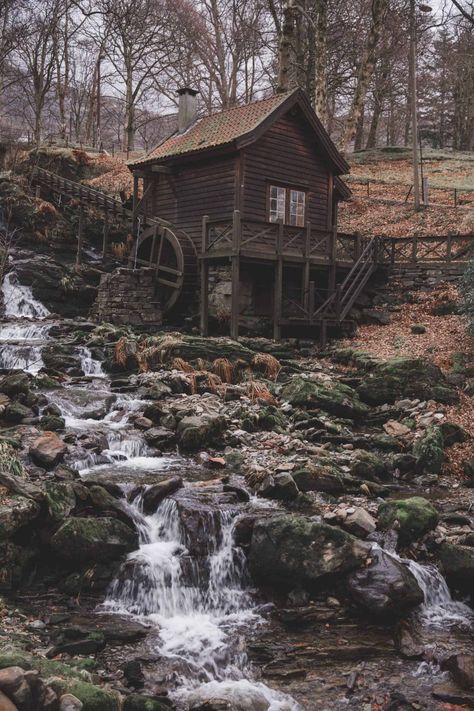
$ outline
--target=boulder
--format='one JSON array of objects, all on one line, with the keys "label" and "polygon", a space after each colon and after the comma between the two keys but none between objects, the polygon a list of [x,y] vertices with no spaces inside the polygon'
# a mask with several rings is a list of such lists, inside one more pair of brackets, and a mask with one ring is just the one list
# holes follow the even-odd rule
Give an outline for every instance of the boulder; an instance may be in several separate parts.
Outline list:
[{"label": "boulder", "polygon": [[257,493],[261,496],[268,498],[284,501],[290,501],[294,499],[298,496],[299,492],[298,488],[292,476],[289,472],[283,472],[272,475],[268,475],[258,488]]},{"label": "boulder", "polygon": [[146,514],[154,513],[163,499],[179,489],[183,486],[183,481],[181,477],[176,476],[164,480],[148,488],[143,495],[143,509]]},{"label": "boulder", "polygon": [[184,451],[190,452],[205,448],[211,444],[217,442],[225,427],[226,422],[224,417],[220,415],[203,414],[205,415],[192,415],[184,417],[179,423],[177,428],[178,442],[180,448]]},{"label": "boulder", "polygon": [[48,516],[54,523],[59,523],[69,516],[76,504],[76,497],[74,491],[74,485],[70,482],[47,482],[45,485],[45,494]]},{"label": "boulder", "polygon": [[59,711],[82,711],[83,707],[83,704],[77,697],[70,693],[66,693],[61,696],[59,700]]},{"label": "boulder", "polygon": [[316,491],[332,494],[337,496],[345,491],[345,484],[342,474],[334,472],[327,468],[317,465],[309,465],[294,472],[293,478],[299,490],[303,492]]},{"label": "boulder", "polygon": [[50,543],[52,550],[62,559],[73,563],[94,562],[105,562],[119,558],[125,554],[134,550],[138,547],[138,534],[122,522],[111,518],[69,518],[52,537]]},{"label": "boulder", "polygon": [[412,573],[405,565],[380,548],[373,548],[370,554],[370,560],[366,566],[352,573],[348,578],[348,591],[355,603],[370,613],[386,617],[395,617],[404,615],[424,601],[424,595]]},{"label": "boulder", "polygon": [[175,440],[175,434],[172,430],[162,427],[152,427],[144,433],[145,440],[148,444],[154,447],[161,448],[165,448],[172,445]]},{"label": "boulder", "polygon": [[9,698],[8,696],[1,691],[0,692],[0,711],[18,711],[17,707],[14,704]]},{"label": "boulder", "polygon": [[353,454],[353,459],[350,466],[350,472],[352,476],[370,481],[386,480],[389,476],[389,471],[385,462],[376,455],[371,452],[363,450],[356,450]]},{"label": "boulder", "polygon": [[65,421],[63,417],[51,414],[47,415],[43,415],[40,420],[40,426],[43,430],[52,431],[61,431],[65,429]]},{"label": "boulder", "polygon": [[443,669],[447,669],[451,674],[454,680],[461,688],[470,690],[474,688],[474,655],[466,653],[454,654],[446,660],[443,665]]},{"label": "boulder", "polygon": [[17,590],[34,568],[34,559],[36,555],[35,549],[30,545],[26,547],[19,546],[8,540],[0,540],[0,591],[7,592]]},{"label": "boulder", "polygon": [[443,438],[444,446],[449,447],[457,443],[464,443],[470,439],[469,433],[457,424],[449,421],[445,421],[439,426]]},{"label": "boulder", "polygon": [[89,683],[81,681],[72,683],[69,690],[74,696],[82,702],[83,706],[83,711],[120,711],[120,697],[117,693],[105,688],[99,687]]},{"label": "boulder", "polygon": [[0,380],[0,391],[11,397],[21,394],[27,394],[30,387],[30,378],[23,370],[3,376]]},{"label": "boulder", "polygon": [[26,526],[38,516],[40,509],[39,504],[33,500],[22,496],[11,496],[10,502],[4,504],[0,504],[0,539],[7,539],[12,537],[17,531]]},{"label": "boulder", "polygon": [[123,705],[123,711],[170,711],[170,706],[161,702],[160,700],[152,696],[133,693],[127,696]]},{"label": "boulder", "polygon": [[427,359],[404,357],[397,357],[377,365],[370,374],[367,374],[357,391],[362,400],[372,405],[380,405],[386,403],[393,403],[397,400],[407,398],[425,400],[432,399],[445,403],[452,403],[458,400],[457,392],[448,385],[439,367]]},{"label": "boulder", "polygon": [[253,529],[249,557],[250,568],[255,578],[265,584],[272,584],[285,587],[299,585],[311,585],[331,576],[340,575],[351,571],[359,567],[367,557],[370,547],[338,528],[314,521],[301,515],[291,514],[276,517],[257,522]]},{"label": "boulder", "polygon": [[13,401],[8,404],[5,408],[3,414],[3,419],[10,423],[16,424],[20,423],[27,418],[34,416],[32,410],[28,407],[17,401]]},{"label": "boulder", "polygon": [[393,500],[382,503],[379,507],[378,512],[378,523],[380,530],[388,530],[398,526],[399,540],[402,545],[407,545],[417,540],[437,526],[439,518],[438,512],[428,500],[422,497],[413,497],[402,500]]},{"label": "boulder", "polygon": [[12,666],[0,670],[0,691],[11,697],[12,694],[18,690],[24,681],[25,677],[25,672],[20,666]]},{"label": "boulder", "polygon": [[447,578],[462,589],[467,591],[474,592],[474,548],[469,546],[447,543],[443,543],[440,548],[439,553],[440,561],[444,572]]},{"label": "boulder", "polygon": [[416,466],[419,471],[435,474],[439,474],[441,469],[444,458],[443,443],[443,435],[440,427],[436,426],[430,426],[422,437],[416,441],[413,447],[413,453],[416,458]]},{"label": "boulder", "polygon": [[282,390],[281,397],[295,406],[307,409],[321,409],[331,414],[354,419],[362,418],[368,411],[368,407],[360,400],[356,391],[347,385],[336,381],[325,382],[308,380],[298,376],[293,378]]},{"label": "boulder", "polygon": [[358,506],[354,511],[348,514],[343,523],[343,526],[345,530],[354,535],[361,538],[365,538],[374,531],[376,530],[376,521],[366,510]]},{"label": "boulder", "polygon": [[63,459],[67,449],[67,445],[53,432],[45,432],[33,441],[29,449],[29,454],[35,464],[50,470]]}]

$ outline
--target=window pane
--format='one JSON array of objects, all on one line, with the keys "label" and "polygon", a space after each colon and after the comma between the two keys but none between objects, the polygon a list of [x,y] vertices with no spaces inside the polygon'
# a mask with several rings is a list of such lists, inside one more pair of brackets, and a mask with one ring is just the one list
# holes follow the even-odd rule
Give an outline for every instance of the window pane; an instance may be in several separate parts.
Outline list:
[{"label": "window pane", "polygon": [[305,218],[305,193],[302,191],[290,190],[289,219],[290,225],[300,226],[304,226]]},{"label": "window pane", "polygon": [[269,222],[276,222],[279,220],[285,221],[286,203],[286,189],[278,186],[270,186],[270,194],[269,217]]}]

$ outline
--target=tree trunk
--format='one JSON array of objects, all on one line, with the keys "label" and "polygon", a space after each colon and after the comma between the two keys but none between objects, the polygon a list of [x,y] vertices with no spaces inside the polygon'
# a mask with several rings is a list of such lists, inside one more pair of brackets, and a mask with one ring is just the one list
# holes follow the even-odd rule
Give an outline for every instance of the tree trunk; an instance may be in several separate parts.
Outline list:
[{"label": "tree trunk", "polygon": [[314,106],[316,114],[324,126],[327,127],[327,29],[327,0],[318,0],[317,7],[316,39],[315,80],[315,102]]},{"label": "tree trunk", "polygon": [[375,53],[381,30],[383,20],[388,6],[388,0],[372,0],[372,19],[366,45],[364,49],[359,69],[357,84],[352,103],[340,143],[340,147],[342,151],[347,151],[348,147],[354,138],[356,128],[365,100],[370,80],[372,76],[375,64]]},{"label": "tree trunk", "polygon": [[362,149],[363,138],[364,130],[365,110],[365,106],[364,106],[360,115],[355,135],[354,144],[354,152]]},{"label": "tree trunk", "polygon": [[293,59],[295,27],[295,18],[294,13],[293,0],[285,0],[283,11],[283,20],[279,46],[279,69],[277,87],[277,93],[282,93],[287,91],[290,87],[290,78],[294,63]]},{"label": "tree trunk", "polygon": [[376,148],[377,143],[377,131],[380,118],[382,111],[382,105],[380,101],[374,97],[374,107],[372,115],[370,127],[366,145],[366,149]]}]

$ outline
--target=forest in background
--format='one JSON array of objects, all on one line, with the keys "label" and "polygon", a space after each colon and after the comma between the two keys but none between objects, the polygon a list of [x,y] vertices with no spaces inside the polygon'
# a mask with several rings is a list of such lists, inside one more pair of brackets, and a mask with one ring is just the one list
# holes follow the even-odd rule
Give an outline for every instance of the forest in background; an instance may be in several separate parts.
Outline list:
[{"label": "forest in background", "polygon": [[[72,142],[127,151],[147,149],[173,130],[177,86],[190,85],[200,91],[200,113],[207,113],[262,98],[275,91],[299,86],[306,90],[320,119],[342,150],[382,146],[405,146],[411,144],[409,99],[410,0],[0,0],[0,139],[38,143],[42,141]],[[474,4],[469,0],[448,0],[430,5],[415,3],[419,126],[420,139],[426,146],[470,151],[474,146]]]}]

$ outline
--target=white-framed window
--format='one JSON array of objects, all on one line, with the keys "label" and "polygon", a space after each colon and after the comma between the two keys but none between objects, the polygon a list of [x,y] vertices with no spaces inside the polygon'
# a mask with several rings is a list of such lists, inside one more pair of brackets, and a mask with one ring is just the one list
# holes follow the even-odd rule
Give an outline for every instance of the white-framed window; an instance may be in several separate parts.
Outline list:
[{"label": "white-framed window", "polygon": [[289,214],[289,224],[296,226],[304,226],[305,220],[305,199],[306,195],[304,191],[290,189]]},{"label": "white-framed window", "polygon": [[269,206],[269,222],[276,222],[280,220],[285,223],[286,219],[286,188],[270,185]]},{"label": "white-framed window", "polygon": [[306,192],[288,187],[269,185],[269,204],[268,209],[269,221],[274,222],[281,221],[285,224],[302,227],[305,223],[306,197]]}]

